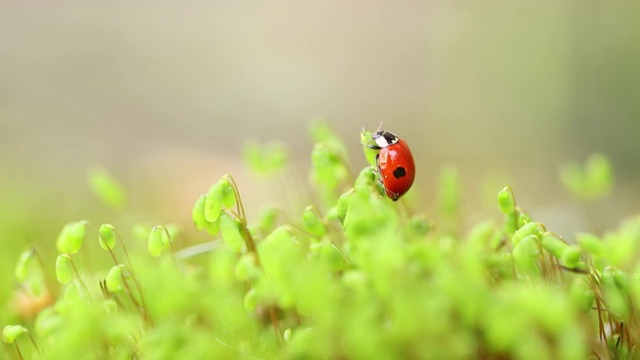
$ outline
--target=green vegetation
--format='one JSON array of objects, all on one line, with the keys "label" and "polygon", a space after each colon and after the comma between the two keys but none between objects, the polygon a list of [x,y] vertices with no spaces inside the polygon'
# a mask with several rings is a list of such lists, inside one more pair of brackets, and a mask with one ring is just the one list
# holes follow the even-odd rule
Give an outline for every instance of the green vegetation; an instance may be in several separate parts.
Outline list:
[{"label": "green vegetation", "polygon": [[[458,172],[453,168],[443,169],[440,187],[440,213],[433,219],[412,211],[404,200],[395,203],[384,196],[372,167],[365,168],[353,179],[349,172],[345,148],[329,128],[320,123],[313,126],[312,178],[317,201],[295,215],[268,207],[258,219],[247,219],[240,189],[230,174],[223,177],[195,202],[192,215],[195,226],[213,241],[200,245],[181,239],[180,230],[170,224],[138,225],[126,238],[117,226],[73,220],[61,230],[55,244],[59,254],[53,268],[36,249],[28,249],[17,260],[14,278],[1,281],[18,283],[23,307],[14,306],[4,321],[2,359],[206,359],[233,358],[331,359],[464,358],[537,359],[633,358],[640,339],[640,284],[635,279],[640,269],[640,218],[632,218],[604,236],[582,232],[567,241],[527,214],[509,186],[497,190],[496,217],[502,216],[501,222],[482,221],[465,233],[460,228],[460,196]],[[561,179],[573,195],[587,203],[607,195],[613,185],[612,169],[605,157],[596,154],[584,166],[573,164],[562,171]],[[266,176],[277,176],[286,166],[287,152],[281,144],[263,147],[251,142],[245,154],[251,168]],[[107,206],[118,207],[125,201],[118,182],[103,170],[94,170],[90,176],[91,187]],[[146,239],[146,250],[130,244]]]}]

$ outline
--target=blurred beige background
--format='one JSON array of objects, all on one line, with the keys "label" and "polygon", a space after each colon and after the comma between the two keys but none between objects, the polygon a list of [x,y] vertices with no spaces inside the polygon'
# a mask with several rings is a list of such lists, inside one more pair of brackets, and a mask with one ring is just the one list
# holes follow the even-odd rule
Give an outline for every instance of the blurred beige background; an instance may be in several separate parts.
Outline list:
[{"label": "blurred beige background", "polygon": [[[522,207],[563,234],[587,228],[581,209],[563,190],[557,178],[558,166],[570,160],[582,161],[593,152],[602,152],[612,159],[619,182],[611,199],[598,205],[599,226],[613,226],[622,217],[639,212],[640,102],[640,8],[637,2],[595,1],[421,1],[389,2],[341,1],[268,1],[262,2],[200,1],[0,1],[0,247],[10,260],[28,243],[40,241],[51,244],[63,223],[87,217],[96,222],[124,222],[124,217],[188,223],[192,202],[225,172],[235,173],[252,210],[285,193],[263,189],[274,184],[248,176],[239,156],[247,138],[285,141],[292,151],[299,186],[305,187],[309,153],[312,145],[306,131],[310,119],[323,115],[349,145],[354,173],[366,164],[359,150],[359,129],[375,129],[380,121],[410,143],[419,169],[415,187],[418,209],[434,214],[438,173],[443,164],[456,164],[463,179],[465,212],[469,222],[488,216],[498,218],[494,195],[506,183],[513,185]],[[103,210],[86,187],[85,173],[95,163],[107,166],[125,185],[131,199],[128,215]]]}]

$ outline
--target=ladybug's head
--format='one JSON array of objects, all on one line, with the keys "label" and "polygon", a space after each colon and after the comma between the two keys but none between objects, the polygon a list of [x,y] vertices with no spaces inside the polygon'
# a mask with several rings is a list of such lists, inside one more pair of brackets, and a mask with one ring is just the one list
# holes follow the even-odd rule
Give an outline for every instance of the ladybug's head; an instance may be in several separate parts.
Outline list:
[{"label": "ladybug's head", "polygon": [[383,130],[379,130],[372,135],[373,144],[369,146],[370,148],[379,149],[385,148],[398,142],[399,138],[394,134],[390,132]]}]

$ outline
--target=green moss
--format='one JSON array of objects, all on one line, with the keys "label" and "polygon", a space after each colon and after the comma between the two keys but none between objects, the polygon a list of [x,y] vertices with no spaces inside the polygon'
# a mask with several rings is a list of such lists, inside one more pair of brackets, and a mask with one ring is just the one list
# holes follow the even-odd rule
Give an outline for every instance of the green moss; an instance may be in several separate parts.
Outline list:
[{"label": "green moss", "polygon": [[[494,218],[469,227],[468,235],[463,235],[459,173],[452,166],[443,169],[440,186],[439,220],[412,211],[406,203],[390,201],[381,190],[374,167],[367,166],[352,180],[344,145],[326,125],[314,123],[311,135],[317,143],[311,155],[311,178],[320,201],[293,215],[281,210],[287,204],[267,208],[258,219],[247,219],[240,190],[231,176],[226,175],[195,201],[192,216],[196,229],[208,233],[213,243],[203,251],[181,251],[189,239],[174,242],[179,230],[172,227],[138,225],[131,240],[122,237],[111,225],[93,226],[84,221],[70,223],[63,228],[56,244],[61,254],[57,266],[59,284],[53,284],[55,269],[37,265],[33,249],[16,259],[16,278],[1,279],[8,283],[18,282],[26,289],[48,289],[54,301],[33,318],[21,318],[17,310],[4,318],[6,346],[0,350],[1,358],[38,357],[42,359],[81,358],[143,359],[264,358],[298,359],[333,358],[373,359],[428,358],[581,359],[595,353],[600,358],[632,356],[639,341],[640,284],[629,274],[640,275],[640,218],[631,219],[601,238],[584,232],[566,241],[524,212],[510,187],[496,189],[497,201]],[[575,164],[564,172],[563,181],[583,201],[603,197],[613,185],[611,168],[603,157],[595,156],[583,168]],[[252,169],[262,174],[275,175],[286,166],[286,147],[274,144],[265,151],[255,143],[249,143],[245,154]],[[113,260],[112,267],[91,264],[81,246],[102,249],[99,264]],[[119,203],[120,191],[106,189],[101,194],[107,203]],[[82,245],[85,236],[98,236],[100,241]],[[128,241],[135,245],[127,252]]]}]

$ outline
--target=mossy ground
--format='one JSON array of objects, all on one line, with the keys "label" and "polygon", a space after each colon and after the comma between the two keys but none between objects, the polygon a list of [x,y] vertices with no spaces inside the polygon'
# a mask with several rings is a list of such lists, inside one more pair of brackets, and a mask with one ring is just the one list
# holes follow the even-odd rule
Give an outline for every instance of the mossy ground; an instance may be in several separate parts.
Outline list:
[{"label": "mossy ground", "polygon": [[[318,201],[296,215],[274,208],[266,209],[259,219],[246,219],[241,192],[231,176],[224,176],[194,203],[193,218],[197,229],[208,233],[213,242],[190,246],[174,225],[141,224],[130,231],[109,225],[75,221],[64,227],[55,242],[59,253],[54,270],[36,249],[28,249],[17,262],[14,280],[22,300],[4,320],[2,358],[79,359],[210,359],[226,358],[341,359],[454,358],[538,359],[633,358],[640,335],[639,313],[640,285],[635,277],[640,270],[640,217],[624,221],[619,228],[600,236],[583,232],[565,240],[527,214],[509,186],[497,190],[496,220],[481,221],[466,232],[457,227],[460,199],[456,171],[444,169],[440,191],[441,213],[432,217],[412,211],[404,201],[393,202],[383,195],[373,167],[364,168],[354,180],[350,178],[344,147],[326,126],[317,125],[311,133],[317,143],[311,155],[313,190]],[[611,169],[605,158],[596,156],[583,165],[569,166],[562,176],[565,186],[586,202],[606,195],[612,185]],[[247,147],[246,159],[255,171],[275,176],[286,163],[286,151],[280,146],[261,148],[254,143]],[[122,201],[122,190],[104,170],[96,170],[91,177],[93,190],[110,206]],[[147,247],[132,246],[144,239]],[[92,259],[101,250],[101,261]]]}]

